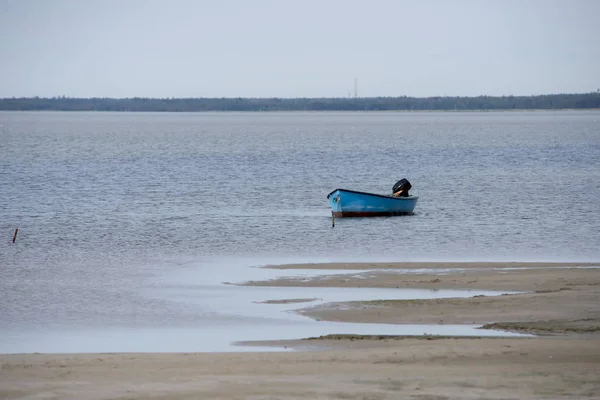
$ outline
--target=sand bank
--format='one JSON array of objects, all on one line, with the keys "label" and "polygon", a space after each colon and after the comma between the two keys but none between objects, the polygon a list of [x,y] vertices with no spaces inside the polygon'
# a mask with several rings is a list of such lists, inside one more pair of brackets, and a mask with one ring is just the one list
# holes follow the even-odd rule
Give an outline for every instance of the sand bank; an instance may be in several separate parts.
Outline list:
[{"label": "sand bank", "polygon": [[[591,268],[594,264],[504,263],[405,263],[365,264],[355,263],[351,264],[323,264],[319,267],[328,270],[336,269],[373,270],[357,274],[332,275],[306,279],[298,277],[247,283],[248,285],[271,286],[410,288],[441,289],[469,289],[515,291],[524,293],[489,297],[418,300],[384,300],[361,302],[331,303],[316,307],[303,309],[300,313],[317,319],[345,322],[391,323],[404,324],[495,324],[493,327],[541,334],[566,333],[600,333],[600,268]],[[317,264],[292,266],[299,269],[318,268]]]},{"label": "sand bank", "polygon": [[467,269],[476,268],[474,269],[484,268],[488,269],[493,268],[538,268],[561,267],[577,267],[600,266],[600,262],[593,263],[591,262],[567,262],[563,263],[555,262],[333,262],[331,263],[305,263],[274,265],[270,265],[265,268],[280,269],[323,269],[330,270],[334,269],[345,270],[384,269],[445,269],[450,268]]},{"label": "sand bank", "polygon": [[[355,270],[378,269],[365,274],[308,279],[288,279],[249,283],[255,285],[427,288],[493,289],[528,293],[466,299],[410,300],[338,303],[304,310],[311,317],[343,321],[388,322],[486,323],[515,324],[510,329],[522,329],[556,335],[530,338],[456,338],[355,336],[349,335],[274,343],[306,351],[277,353],[131,354],[48,355],[40,354],[0,356],[0,398],[23,399],[37,398],[60,399],[341,399],[511,399],[600,398],[600,336],[597,329],[600,318],[600,269],[566,268],[543,264],[446,264],[441,265],[405,264],[355,264]],[[540,268],[496,270],[503,267]],[[313,266],[333,270],[333,265]],[[436,271],[410,271],[424,268]],[[304,299],[281,299],[285,302]],[[349,269],[345,264],[338,269]]]}]

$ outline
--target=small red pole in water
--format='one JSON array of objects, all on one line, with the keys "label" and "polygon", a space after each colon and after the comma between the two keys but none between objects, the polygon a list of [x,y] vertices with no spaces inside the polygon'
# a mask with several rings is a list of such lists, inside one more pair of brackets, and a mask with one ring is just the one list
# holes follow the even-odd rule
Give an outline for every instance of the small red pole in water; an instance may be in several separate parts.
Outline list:
[{"label": "small red pole in water", "polygon": [[18,228],[16,228],[14,234],[13,238],[12,243],[16,243],[15,242],[18,232]]}]

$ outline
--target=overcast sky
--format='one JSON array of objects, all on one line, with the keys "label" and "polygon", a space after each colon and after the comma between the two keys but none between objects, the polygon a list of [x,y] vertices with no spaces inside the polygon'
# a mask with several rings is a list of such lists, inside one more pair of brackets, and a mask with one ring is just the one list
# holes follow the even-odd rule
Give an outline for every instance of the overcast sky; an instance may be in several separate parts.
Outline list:
[{"label": "overcast sky", "polygon": [[358,95],[362,97],[379,96],[494,95],[589,92],[600,88],[600,0],[171,0],[0,0],[0,96],[149,97],[345,97],[354,94],[354,81],[358,81]]}]

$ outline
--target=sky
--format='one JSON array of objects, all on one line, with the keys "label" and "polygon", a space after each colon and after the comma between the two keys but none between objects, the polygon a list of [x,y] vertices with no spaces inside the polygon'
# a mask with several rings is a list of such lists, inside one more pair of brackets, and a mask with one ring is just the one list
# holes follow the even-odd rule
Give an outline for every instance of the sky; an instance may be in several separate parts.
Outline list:
[{"label": "sky", "polygon": [[355,95],[355,81],[358,97],[391,96],[440,96],[529,95],[552,93],[582,93],[600,90],[600,0],[0,0],[0,97],[61,96],[78,97],[346,97]]}]

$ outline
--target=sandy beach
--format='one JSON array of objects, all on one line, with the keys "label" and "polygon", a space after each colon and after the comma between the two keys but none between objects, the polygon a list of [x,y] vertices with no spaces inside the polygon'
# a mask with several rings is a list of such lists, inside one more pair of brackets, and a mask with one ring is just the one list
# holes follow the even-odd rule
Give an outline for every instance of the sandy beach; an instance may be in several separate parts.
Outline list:
[{"label": "sandy beach", "polygon": [[[317,319],[337,321],[386,323],[494,324],[489,327],[532,333],[539,336],[524,338],[470,338],[329,336],[325,338],[269,343],[299,351],[266,353],[128,354],[37,354],[0,355],[0,398],[15,399],[375,399],[511,399],[600,398],[600,270],[592,264],[508,263],[357,263],[353,264],[320,264],[281,266],[277,268],[370,271],[305,279],[294,278],[246,283],[257,286],[296,286],[455,289],[485,289],[522,293],[461,299],[405,300],[336,303],[302,309],[303,314]],[[281,299],[276,303],[299,302],[311,299]]]},{"label": "sandy beach", "polygon": [[[318,319],[345,322],[393,323],[402,324],[434,323],[447,324],[484,324],[513,322],[511,329],[544,334],[577,331],[581,333],[591,333],[600,331],[600,269],[591,264],[513,263],[386,263],[382,264],[328,264],[321,267],[330,270],[364,270],[368,267],[377,270],[360,274],[328,275],[312,279],[292,278],[246,283],[257,286],[354,287],[494,290],[524,293],[461,299],[401,300],[387,300],[363,302],[332,303],[317,307],[303,309],[300,313]],[[300,269],[319,268],[316,264],[276,266],[273,268]]]}]

